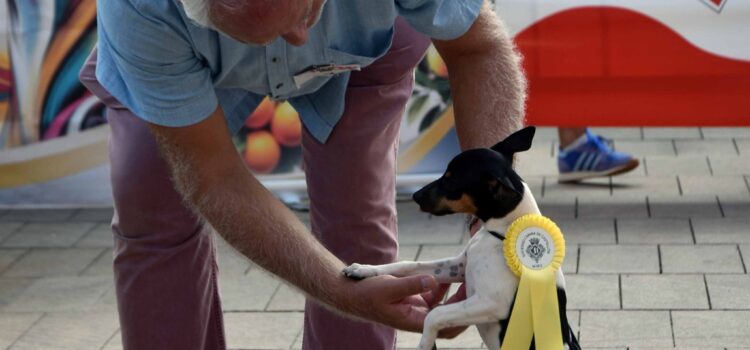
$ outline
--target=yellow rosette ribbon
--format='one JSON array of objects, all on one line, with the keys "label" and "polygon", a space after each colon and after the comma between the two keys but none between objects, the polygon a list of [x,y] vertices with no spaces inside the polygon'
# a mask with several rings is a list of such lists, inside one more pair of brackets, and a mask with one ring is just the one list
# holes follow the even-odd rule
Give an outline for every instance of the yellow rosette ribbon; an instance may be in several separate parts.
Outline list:
[{"label": "yellow rosette ribbon", "polygon": [[506,231],[506,238],[504,242],[504,254],[509,267],[520,279],[516,297],[508,327],[501,348],[503,350],[529,350],[533,336],[536,349],[545,350],[563,350],[561,325],[556,290],[556,272],[561,266],[565,253],[565,244],[562,232],[552,220],[537,214],[527,214],[515,220]]}]

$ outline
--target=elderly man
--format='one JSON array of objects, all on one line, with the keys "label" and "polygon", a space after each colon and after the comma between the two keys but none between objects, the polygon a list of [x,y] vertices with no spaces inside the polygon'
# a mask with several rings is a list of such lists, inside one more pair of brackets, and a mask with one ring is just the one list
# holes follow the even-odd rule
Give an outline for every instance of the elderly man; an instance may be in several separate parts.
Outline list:
[{"label": "elderly man", "polygon": [[[396,278],[385,276],[354,283],[341,276],[344,265],[355,261],[373,264],[392,262],[397,255],[394,173],[400,116],[412,89],[413,73],[431,39],[448,64],[454,94],[457,131],[463,148],[488,146],[521,126],[525,89],[517,55],[502,25],[484,0],[188,0],[186,0],[122,0],[98,2],[99,43],[80,75],[83,83],[106,103],[111,131],[110,156],[116,213],[112,225],[115,238],[114,271],[123,342],[126,349],[220,349],[225,348],[213,236],[214,229],[243,255],[307,293],[303,348],[308,349],[393,349],[396,341],[393,327],[420,332],[425,314],[433,304],[429,292],[437,287],[433,277]],[[304,125],[303,159],[311,204],[312,234],[247,171],[230,138],[266,94],[277,100],[288,100],[299,112]],[[332,76],[320,74],[321,66],[339,73]],[[355,321],[332,310],[373,322]],[[306,81],[293,79],[305,73],[313,78]]]}]

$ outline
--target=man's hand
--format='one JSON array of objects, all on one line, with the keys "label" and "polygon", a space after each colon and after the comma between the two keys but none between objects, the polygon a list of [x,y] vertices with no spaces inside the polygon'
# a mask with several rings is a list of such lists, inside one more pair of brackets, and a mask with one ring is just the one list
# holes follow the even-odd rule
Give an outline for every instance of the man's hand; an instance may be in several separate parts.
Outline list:
[{"label": "man's hand", "polygon": [[412,276],[399,278],[388,275],[383,275],[369,278],[352,283],[347,294],[346,305],[342,305],[342,309],[360,317],[399,329],[415,332],[422,332],[424,319],[433,306],[422,296],[422,293],[431,293],[438,285],[437,281],[433,276],[427,275]]}]

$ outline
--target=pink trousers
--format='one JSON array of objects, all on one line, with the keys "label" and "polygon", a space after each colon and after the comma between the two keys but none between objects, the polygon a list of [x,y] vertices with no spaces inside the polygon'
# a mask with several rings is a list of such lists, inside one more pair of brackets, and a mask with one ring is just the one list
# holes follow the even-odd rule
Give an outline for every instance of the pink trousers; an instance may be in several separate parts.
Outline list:
[{"label": "pink trousers", "polygon": [[[115,210],[112,226],[115,242],[114,261],[115,283],[124,349],[225,349],[221,304],[218,292],[215,248],[211,234],[182,203],[169,178],[169,171],[146,124],[122,105],[97,82],[95,75],[96,55],[94,51],[81,72],[81,81],[106,104],[108,120],[112,130],[110,145],[111,176]],[[304,167],[311,201],[310,215],[313,234],[331,251],[346,263],[357,262],[380,264],[395,261],[398,249],[395,202],[395,166],[400,120],[404,106],[412,91],[412,70],[424,55],[430,39],[414,31],[399,18],[396,28],[393,46],[386,55],[361,71],[353,73],[348,87],[344,115],[327,142],[323,145],[305,131],[302,142]],[[342,349],[381,350],[395,348],[395,331],[389,327],[341,318],[309,300],[306,304],[303,349]]]}]

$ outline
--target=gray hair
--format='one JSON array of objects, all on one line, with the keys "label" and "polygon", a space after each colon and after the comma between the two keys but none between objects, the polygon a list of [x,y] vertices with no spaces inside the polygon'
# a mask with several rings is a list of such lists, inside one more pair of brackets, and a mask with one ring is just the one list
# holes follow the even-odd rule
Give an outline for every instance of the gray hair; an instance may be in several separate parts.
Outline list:
[{"label": "gray hair", "polygon": [[209,0],[181,0],[184,10],[187,16],[194,22],[198,25],[203,27],[210,28],[215,28],[211,21]]}]

